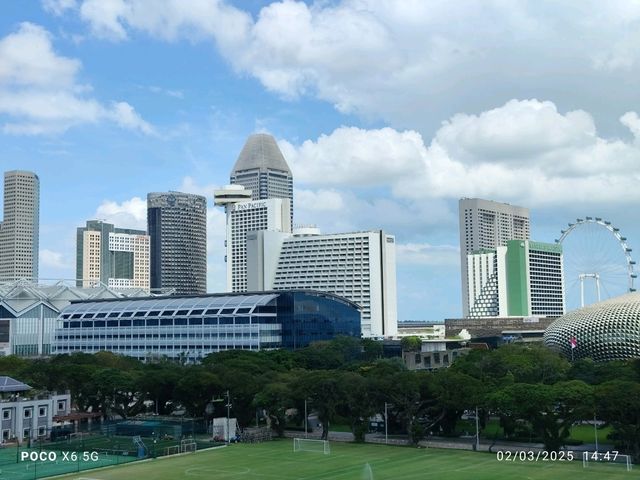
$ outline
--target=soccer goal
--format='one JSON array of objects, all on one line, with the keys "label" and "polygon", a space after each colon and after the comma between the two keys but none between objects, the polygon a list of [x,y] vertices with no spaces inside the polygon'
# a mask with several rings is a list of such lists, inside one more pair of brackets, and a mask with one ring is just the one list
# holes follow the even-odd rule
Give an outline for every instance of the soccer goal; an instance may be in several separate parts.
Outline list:
[{"label": "soccer goal", "polygon": [[300,438],[294,438],[293,450],[294,452],[305,451],[317,452],[326,454],[330,454],[330,446],[327,440],[306,439]]},{"label": "soccer goal", "polygon": [[181,446],[180,445],[176,445],[174,446],[170,446],[165,448],[165,455],[172,455],[180,453]]},{"label": "soccer goal", "polygon": [[582,459],[584,469],[595,464],[603,464],[618,465],[626,468],[627,471],[632,471],[633,464],[629,455],[619,454],[618,451],[608,451],[604,452],[583,452]]},{"label": "soccer goal", "polygon": [[181,443],[181,449],[182,453],[191,452],[195,452],[197,449],[197,443],[192,441],[190,442],[185,442],[184,439]]}]

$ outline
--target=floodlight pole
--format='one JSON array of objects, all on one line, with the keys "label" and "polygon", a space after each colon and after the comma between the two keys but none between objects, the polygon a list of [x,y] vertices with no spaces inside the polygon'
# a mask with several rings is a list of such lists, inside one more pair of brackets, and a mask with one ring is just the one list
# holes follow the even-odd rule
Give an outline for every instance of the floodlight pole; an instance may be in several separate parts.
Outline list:
[{"label": "floodlight pole", "polygon": [[304,413],[305,417],[304,420],[305,438],[309,437],[308,436],[308,430],[307,425],[308,421],[307,406],[307,400],[305,397],[304,404],[305,408],[304,409]]},{"label": "floodlight pole", "polygon": [[476,451],[479,451],[480,447],[479,442],[479,425],[478,412],[478,408],[476,405],[475,412],[475,416],[476,436]]},{"label": "floodlight pole", "polygon": [[388,405],[386,401],[385,404],[385,415],[384,413],[385,421],[385,444],[389,443],[388,442],[388,422],[387,407]]},{"label": "floodlight pole", "polygon": [[596,454],[598,451],[598,435],[596,419],[596,414],[594,411],[594,422],[595,440],[595,448]]},{"label": "floodlight pole", "polygon": [[231,406],[229,390],[226,391],[227,405],[226,403],[227,411],[227,444],[230,444],[230,410]]}]

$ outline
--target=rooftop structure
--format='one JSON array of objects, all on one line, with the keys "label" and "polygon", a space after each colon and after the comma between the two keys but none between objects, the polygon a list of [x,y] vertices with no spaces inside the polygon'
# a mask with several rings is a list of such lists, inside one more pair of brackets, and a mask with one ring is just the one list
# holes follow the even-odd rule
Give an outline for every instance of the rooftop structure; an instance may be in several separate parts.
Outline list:
[{"label": "rooftop structure", "polygon": [[252,200],[259,200],[275,198],[287,198],[291,203],[291,221],[293,217],[293,180],[291,171],[273,136],[266,134],[261,133],[249,135],[237,159],[230,176],[230,183],[241,185],[252,191]]},{"label": "rooftop structure", "polygon": [[60,312],[73,301],[93,299],[112,299],[141,296],[148,296],[148,292],[143,289],[128,289],[118,290],[102,286],[94,288],[86,288],[76,287],[74,281],[71,286],[62,281],[52,284],[40,284],[24,281],[18,281],[0,284],[0,355],[6,355],[33,356],[50,354],[51,342],[52,335],[56,325],[56,320]]},{"label": "rooftop structure", "polygon": [[589,357],[596,361],[602,361],[623,360],[631,358],[640,358],[640,292],[632,292],[584,307],[567,313],[556,320],[547,328],[544,334],[544,343],[549,347],[560,352],[568,358],[576,359]]}]

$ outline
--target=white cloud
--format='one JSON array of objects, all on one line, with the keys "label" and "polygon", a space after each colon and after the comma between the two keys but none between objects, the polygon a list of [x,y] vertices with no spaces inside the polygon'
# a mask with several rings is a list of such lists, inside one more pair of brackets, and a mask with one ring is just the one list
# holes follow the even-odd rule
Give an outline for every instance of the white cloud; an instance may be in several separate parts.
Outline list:
[{"label": "white cloud", "polygon": [[292,169],[295,177],[299,181],[312,183],[325,181],[331,184],[356,185],[383,185],[403,177],[409,172],[415,172],[423,169],[421,154],[424,149],[422,138],[416,131],[399,132],[391,128],[369,130],[353,127],[340,127],[329,135],[323,135],[315,142],[308,140],[296,148],[286,141],[281,141],[280,146]]},{"label": "white cloud", "polygon": [[427,243],[409,243],[405,244],[397,243],[396,248],[397,259],[399,264],[416,265],[441,266],[455,266],[460,264],[460,254],[459,247],[448,245],[431,245]]},{"label": "white cloud", "polygon": [[52,269],[70,269],[73,267],[73,263],[70,258],[62,253],[54,251],[47,249],[41,249],[39,252],[39,258],[41,267]]},{"label": "white cloud", "polygon": [[620,118],[620,122],[627,127],[631,131],[634,136],[636,141],[640,142],[640,118],[636,112],[627,112]]},{"label": "white cloud", "polygon": [[[238,72],[247,73],[258,79],[267,89],[289,98],[311,95],[332,103],[339,111],[377,117],[404,125],[421,120],[444,97],[441,93],[454,91],[461,95],[476,93],[483,79],[487,80],[485,92],[500,102],[529,88],[543,93],[548,79],[553,79],[552,90],[560,94],[573,87],[595,94],[612,83],[606,75],[588,87],[575,81],[577,75],[616,71],[629,73],[630,80],[640,68],[640,52],[636,47],[640,41],[640,5],[623,0],[573,2],[549,7],[535,1],[471,0],[454,5],[445,0],[419,1],[341,0],[334,2],[279,1],[268,4],[253,19],[249,13],[222,0],[84,0],[78,12],[95,36],[123,42],[137,31],[169,41],[181,39],[215,41],[221,53]],[[615,86],[609,86],[609,94],[616,96]]]},{"label": "white cloud", "polygon": [[187,176],[183,178],[181,183],[177,190],[181,192],[194,194],[199,195],[205,196],[209,204],[212,200],[214,195],[214,191],[220,187],[216,185],[211,184],[205,185],[199,185],[193,177]]},{"label": "white cloud", "polygon": [[72,10],[77,8],[77,4],[76,0],[42,0],[43,8],[47,11],[52,13],[57,16],[64,14],[68,10]]},{"label": "white cloud", "polygon": [[138,197],[134,197],[120,203],[110,200],[106,200],[98,207],[94,216],[96,219],[100,219],[113,224],[121,228],[131,228],[145,230],[147,229],[147,205],[146,201]]},{"label": "white cloud", "polygon": [[184,99],[184,92],[180,90],[168,89],[163,88],[158,86],[153,85],[149,87],[148,87],[150,91],[157,94],[161,94],[172,97],[180,99]]},{"label": "white cloud", "polygon": [[[640,190],[634,187],[640,180],[640,144],[598,137],[592,116],[584,111],[559,112],[554,103],[535,100],[511,100],[502,106],[476,115],[458,114],[443,124],[429,144],[425,144],[420,134],[414,131],[399,132],[389,128],[368,130],[341,127],[315,141],[307,140],[297,147],[285,141],[280,142],[283,152],[291,162],[295,177],[305,184],[321,188],[346,186],[389,188],[397,199],[454,199],[466,196],[476,196],[512,201],[530,205],[552,205],[575,201],[591,204],[617,204],[640,200]],[[636,113],[628,112],[619,120],[637,136],[640,122]]]},{"label": "white cloud", "polygon": [[75,125],[110,120],[124,128],[148,134],[154,133],[152,128],[127,102],[115,102],[108,108],[86,94],[91,90],[90,86],[79,84],[77,78],[82,64],[77,60],[58,55],[53,49],[51,34],[42,27],[31,23],[22,23],[17,32],[8,35],[0,40],[0,121],[5,120],[2,128],[5,133],[16,134],[41,134],[62,132]]},{"label": "white cloud", "polygon": [[115,102],[112,106],[110,113],[111,117],[119,126],[133,130],[138,130],[148,135],[154,134],[154,131],[149,123],[142,119],[142,117],[136,112],[132,106],[125,102]]},{"label": "white cloud", "polygon": [[343,210],[345,206],[343,198],[341,194],[335,190],[320,190],[316,191],[298,188],[294,192],[294,203],[295,207],[310,211],[325,211],[334,212]]}]

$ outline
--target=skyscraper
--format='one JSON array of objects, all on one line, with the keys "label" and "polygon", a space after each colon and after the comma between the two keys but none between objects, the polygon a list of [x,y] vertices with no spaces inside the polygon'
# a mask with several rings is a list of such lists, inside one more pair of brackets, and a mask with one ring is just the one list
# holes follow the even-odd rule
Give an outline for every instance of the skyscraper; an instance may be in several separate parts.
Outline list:
[{"label": "skyscraper", "polygon": [[177,192],[167,192],[165,193],[149,193],[147,197],[147,211],[148,233],[150,237],[150,261],[151,289],[174,288],[176,294],[206,294],[206,233],[206,198],[202,196]]},{"label": "skyscraper", "polygon": [[233,292],[242,292],[247,290],[247,233],[251,231],[259,231],[264,230],[291,233],[290,212],[290,199],[273,198],[264,200],[252,201],[243,201],[227,205],[226,245],[227,249],[226,259],[227,265],[227,290]]},{"label": "skyscraper", "polygon": [[469,316],[469,288],[467,266],[467,255],[485,249],[495,249],[501,246],[506,246],[508,240],[529,240],[530,230],[529,209],[488,200],[463,198],[459,202],[460,247],[461,263],[463,317]]},{"label": "skyscraper", "polygon": [[0,225],[0,281],[14,281],[20,279],[38,280],[39,232],[39,177],[33,172],[14,170],[5,172],[4,179],[4,214],[3,221]]},{"label": "skyscraper", "polygon": [[252,200],[260,200],[274,198],[288,198],[291,203],[291,219],[293,219],[293,180],[291,171],[274,138],[267,134],[252,134],[248,138],[237,159],[230,176],[230,183],[242,185],[252,191]]},{"label": "skyscraper", "polygon": [[117,228],[112,224],[96,220],[86,221],[86,226],[77,228],[76,272],[77,286],[86,288],[95,286],[101,283],[111,288],[141,288],[148,291],[150,287],[150,240],[145,231],[138,230]]},{"label": "skyscraper", "polygon": [[564,291],[562,257],[562,245],[550,244],[525,240],[509,240],[506,247],[500,246],[492,250],[486,249],[467,255],[467,264],[469,317],[543,316],[560,316],[564,314]]}]

